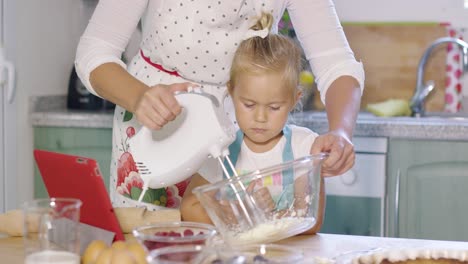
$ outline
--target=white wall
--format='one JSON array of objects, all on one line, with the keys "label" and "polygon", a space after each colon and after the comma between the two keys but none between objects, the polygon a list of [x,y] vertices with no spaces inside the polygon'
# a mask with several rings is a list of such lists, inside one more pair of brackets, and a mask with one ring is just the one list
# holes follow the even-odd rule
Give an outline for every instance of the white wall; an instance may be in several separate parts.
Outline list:
[{"label": "white wall", "polygon": [[30,96],[47,95],[63,95],[67,93],[68,80],[73,64],[76,46],[79,38],[86,25],[90,15],[90,11],[97,1],[89,0],[15,0],[16,17],[14,21],[15,31],[16,52],[11,56],[16,66],[17,74],[17,91],[16,95],[18,143],[17,156],[18,165],[17,174],[17,202],[18,204],[33,197],[33,182],[34,166],[32,153],[33,149],[33,134],[29,116],[30,107],[29,100]]},{"label": "white wall", "polygon": [[418,22],[450,22],[455,26],[464,27],[468,27],[468,10],[464,8],[464,0],[375,0],[334,0],[335,5],[341,21],[353,22],[368,21],[387,22],[411,21]]}]

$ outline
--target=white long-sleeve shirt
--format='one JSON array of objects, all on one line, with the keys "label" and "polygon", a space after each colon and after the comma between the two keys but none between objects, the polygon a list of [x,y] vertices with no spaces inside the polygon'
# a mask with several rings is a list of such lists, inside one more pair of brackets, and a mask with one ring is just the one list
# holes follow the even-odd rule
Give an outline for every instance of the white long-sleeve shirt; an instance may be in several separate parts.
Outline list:
[{"label": "white long-sleeve shirt", "polygon": [[328,86],[340,76],[349,75],[358,80],[362,90],[364,86],[364,72],[362,64],[356,61],[344,34],[331,0],[218,0],[169,0],[100,0],[87,28],[80,40],[77,51],[75,65],[78,74],[89,91],[96,94],[89,81],[90,73],[101,64],[113,62],[126,67],[120,57],[141,18],[142,24],[142,34],[141,51],[154,62],[161,65],[169,71],[177,71],[183,78],[193,82],[211,85],[224,85],[228,79],[231,61],[236,48],[262,11],[272,12],[275,19],[273,31],[277,32],[277,25],[286,7],[290,15],[296,33],[307,59],[310,63],[323,103]]}]

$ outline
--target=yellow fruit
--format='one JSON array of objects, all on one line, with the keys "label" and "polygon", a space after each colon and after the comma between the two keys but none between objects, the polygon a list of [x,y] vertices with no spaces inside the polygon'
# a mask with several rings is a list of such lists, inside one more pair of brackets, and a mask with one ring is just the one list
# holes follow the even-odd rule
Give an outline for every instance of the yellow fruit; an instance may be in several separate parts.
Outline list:
[{"label": "yellow fruit", "polygon": [[104,241],[100,240],[94,240],[88,245],[83,254],[82,261],[83,264],[93,264],[101,253],[104,250],[108,247]]},{"label": "yellow fruit", "polygon": [[130,242],[127,246],[128,251],[130,251],[133,256],[138,264],[145,264],[147,263],[146,258],[146,253],[143,247],[137,242]]},{"label": "yellow fruit", "polygon": [[314,82],[314,78],[313,74],[309,71],[302,71],[300,74],[300,83],[303,85],[312,85]]},{"label": "yellow fruit", "polygon": [[366,110],[378,116],[384,117],[401,116],[407,116],[411,115],[411,110],[409,102],[407,100],[399,99],[390,99],[383,102],[372,104],[368,104],[366,108]]}]

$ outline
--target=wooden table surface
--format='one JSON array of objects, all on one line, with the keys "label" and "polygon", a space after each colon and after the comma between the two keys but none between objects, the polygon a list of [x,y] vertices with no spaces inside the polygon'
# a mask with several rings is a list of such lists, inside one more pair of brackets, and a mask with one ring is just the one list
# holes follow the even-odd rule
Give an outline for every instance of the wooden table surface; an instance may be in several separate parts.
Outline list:
[{"label": "wooden table surface", "polygon": [[[324,234],[319,234],[315,235],[303,235],[292,237],[276,243],[295,247],[303,249],[307,259],[306,263],[316,263],[315,260],[322,260],[332,258],[349,252],[373,249],[378,248],[395,248],[419,246],[424,247],[434,247],[446,249],[449,248],[456,248],[468,250],[468,242],[441,241],[392,238],[374,237]],[[0,263],[4,263],[15,264],[24,262],[23,244],[22,237],[9,237],[5,238],[0,238]],[[131,235],[127,236],[132,240]]]}]

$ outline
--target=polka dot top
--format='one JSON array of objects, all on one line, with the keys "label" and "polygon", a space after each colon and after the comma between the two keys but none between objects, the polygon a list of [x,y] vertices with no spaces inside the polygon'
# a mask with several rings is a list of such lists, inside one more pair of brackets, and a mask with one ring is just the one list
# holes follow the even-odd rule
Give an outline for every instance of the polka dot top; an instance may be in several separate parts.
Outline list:
[{"label": "polka dot top", "polygon": [[163,65],[167,70],[176,71],[185,78],[197,82],[221,85],[226,83],[229,73],[229,66],[236,48],[242,40],[246,32],[256,21],[257,14],[256,10],[262,10],[251,1],[199,1],[174,0],[170,1],[149,1],[148,14],[143,21],[143,40],[141,46],[144,54],[150,57],[151,61]]},{"label": "polka dot top", "polygon": [[168,71],[175,71],[181,76],[189,81],[216,86],[223,85],[228,81],[231,61],[236,48],[245,37],[247,32],[263,11],[272,13],[275,20],[272,31],[277,33],[277,24],[287,7],[296,32],[306,57],[309,61],[323,98],[326,90],[335,79],[343,75],[355,76],[363,88],[364,74],[362,65],[356,61],[345,37],[335,11],[332,0],[161,0],[100,0],[92,17],[78,45],[75,63],[78,74],[85,85],[92,93],[96,94],[89,81],[90,72],[101,64],[113,62],[126,67],[120,58],[140,19],[142,23],[142,41],[140,45],[142,53],[154,63],[159,64]]}]

